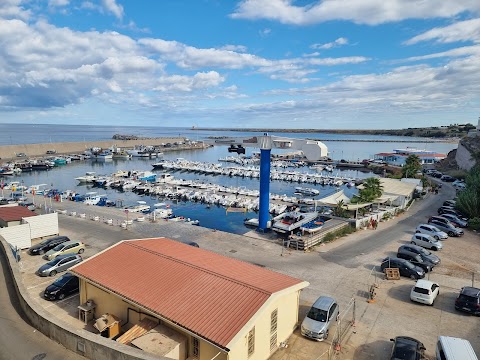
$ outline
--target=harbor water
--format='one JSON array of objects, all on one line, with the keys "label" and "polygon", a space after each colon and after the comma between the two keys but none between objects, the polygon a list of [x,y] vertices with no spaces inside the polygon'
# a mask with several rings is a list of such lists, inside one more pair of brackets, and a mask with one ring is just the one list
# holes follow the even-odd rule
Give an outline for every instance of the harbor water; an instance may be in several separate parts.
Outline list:
[{"label": "harbor water", "polygon": [[[82,195],[93,190],[100,194],[106,194],[108,199],[125,206],[133,205],[140,199],[152,206],[159,202],[166,202],[177,216],[199,220],[200,226],[240,234],[250,231],[243,224],[243,219],[259,216],[253,212],[226,212],[225,208],[200,202],[180,201],[138,195],[132,192],[120,192],[114,189],[92,188],[91,185],[80,184],[74,179],[92,171],[99,175],[109,175],[119,170],[151,170],[160,174],[163,170],[153,170],[152,164],[159,160],[155,158],[133,158],[129,160],[96,161],[92,160],[75,161],[63,166],[59,166],[47,171],[32,171],[5,178],[4,181],[18,181],[27,186],[43,184],[61,191],[71,190]],[[153,137],[167,137],[180,136],[195,140],[204,140],[211,136],[247,136],[253,134],[232,132],[220,133],[213,131],[193,131],[189,129],[169,128],[111,127],[56,126],[50,125],[9,125],[8,130],[3,123],[1,131],[0,143],[4,145],[13,144],[55,142],[109,140],[116,133]],[[456,147],[456,144],[440,143],[426,143],[422,147],[420,143],[390,142],[363,142],[333,141],[347,137],[344,135],[324,134],[333,138],[332,143],[325,142],[333,159],[355,160],[372,157],[375,152],[387,152],[396,148],[415,147],[445,153]],[[249,189],[259,189],[259,179],[216,175],[206,175],[194,172],[176,171],[171,173],[175,178]],[[317,185],[275,180],[270,183],[270,193],[275,194],[284,194],[288,196],[294,196],[296,186],[305,186],[319,190],[320,194],[315,199],[326,197],[342,188],[349,197],[355,193],[357,189],[344,186]],[[167,160],[182,158],[187,160],[214,163],[228,155],[227,148],[219,146],[206,149],[165,152],[163,158]],[[333,173],[324,174],[349,178],[364,178],[373,175],[356,170],[342,170],[334,169]],[[405,141],[411,138],[368,136],[352,136],[352,139],[374,138],[381,141]],[[304,138],[321,137],[309,133],[281,134],[277,133],[278,136]],[[315,173],[315,171],[306,167],[286,170]],[[247,149],[247,155],[251,155],[252,149]],[[224,162],[223,166],[233,166]]]}]

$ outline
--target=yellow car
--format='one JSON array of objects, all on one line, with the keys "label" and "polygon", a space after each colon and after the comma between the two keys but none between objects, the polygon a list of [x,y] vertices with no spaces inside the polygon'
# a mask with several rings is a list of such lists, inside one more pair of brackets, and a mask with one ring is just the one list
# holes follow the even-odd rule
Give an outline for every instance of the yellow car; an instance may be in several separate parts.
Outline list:
[{"label": "yellow car", "polygon": [[58,256],[58,255],[73,254],[82,254],[85,250],[85,246],[82,242],[78,241],[69,241],[59,244],[52,249],[45,253],[46,254],[42,257],[47,260],[51,260]]}]

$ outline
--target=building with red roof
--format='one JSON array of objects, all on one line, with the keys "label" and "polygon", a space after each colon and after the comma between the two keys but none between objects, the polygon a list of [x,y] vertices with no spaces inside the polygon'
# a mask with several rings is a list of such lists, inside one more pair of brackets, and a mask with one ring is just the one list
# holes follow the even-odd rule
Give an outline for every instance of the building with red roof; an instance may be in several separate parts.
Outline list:
[{"label": "building with red roof", "polygon": [[386,152],[378,153],[374,155],[374,159],[382,161],[390,165],[399,166],[404,166],[407,158],[411,155],[417,155],[422,165],[429,164],[433,164],[443,159],[448,155],[444,154],[440,154],[433,151],[411,148],[407,147],[406,149],[394,149],[393,152]]},{"label": "building with red roof", "polygon": [[[245,262],[165,238],[152,238],[136,240],[125,240],[75,266],[71,271],[80,278],[80,303],[92,300],[95,304],[95,317],[108,313],[120,319],[124,327],[137,325],[147,318],[158,323],[157,332],[167,328],[186,340],[177,344],[178,350],[173,358],[184,359],[268,359],[282,341],[286,341],[296,327],[298,321],[299,299],[301,290],[309,285],[307,282]],[[158,355],[166,355],[161,341],[153,350]],[[129,331],[122,336],[126,340]],[[150,343],[148,351],[153,351]]]},{"label": "building with red roof", "polygon": [[31,211],[24,207],[15,205],[16,206],[0,206],[0,228],[18,225],[21,224],[22,219],[28,217],[37,216],[36,212]]}]

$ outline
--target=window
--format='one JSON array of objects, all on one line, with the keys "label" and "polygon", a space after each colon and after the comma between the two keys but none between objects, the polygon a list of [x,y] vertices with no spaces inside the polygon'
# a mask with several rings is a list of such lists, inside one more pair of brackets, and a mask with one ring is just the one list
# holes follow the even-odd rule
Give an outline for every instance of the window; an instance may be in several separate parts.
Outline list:
[{"label": "window", "polygon": [[337,306],[338,305],[334,303],[334,305],[333,303],[329,311],[329,321],[332,317],[333,313],[334,313]]},{"label": "window", "polygon": [[249,331],[248,338],[248,355],[249,357],[254,354],[255,348],[255,327],[254,327]]},{"label": "window", "polygon": [[277,328],[277,321],[278,309],[275,309],[271,314],[271,326],[270,333],[272,334],[276,332]]},{"label": "window", "polygon": [[270,351],[273,352],[277,347],[277,334],[276,332],[272,334],[270,340]]},{"label": "window", "polygon": [[199,358],[199,348],[200,350],[199,341],[197,338],[193,337],[192,340],[192,348],[193,356],[197,358]]}]

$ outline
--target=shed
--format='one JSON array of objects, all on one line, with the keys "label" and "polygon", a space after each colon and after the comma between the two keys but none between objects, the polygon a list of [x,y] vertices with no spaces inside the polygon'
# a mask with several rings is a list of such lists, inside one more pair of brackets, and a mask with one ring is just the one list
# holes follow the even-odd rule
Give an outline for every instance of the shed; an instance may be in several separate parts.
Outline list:
[{"label": "shed", "polygon": [[108,313],[117,315],[123,322],[135,325],[147,317],[155,318],[163,325],[187,338],[185,344],[172,336],[172,342],[186,348],[175,350],[179,360],[188,358],[225,360],[230,359],[268,359],[281,343],[287,340],[297,325],[300,291],[310,284],[304,281],[245,262],[166,238],[152,238],[135,240],[125,240],[86,260],[71,269],[80,279],[80,301],[93,300],[97,306],[97,315]]},{"label": "shed", "polygon": [[13,226],[20,225],[23,218],[31,217],[38,215],[36,213],[22,206],[7,206],[5,207],[0,207],[0,227],[8,227]]}]

